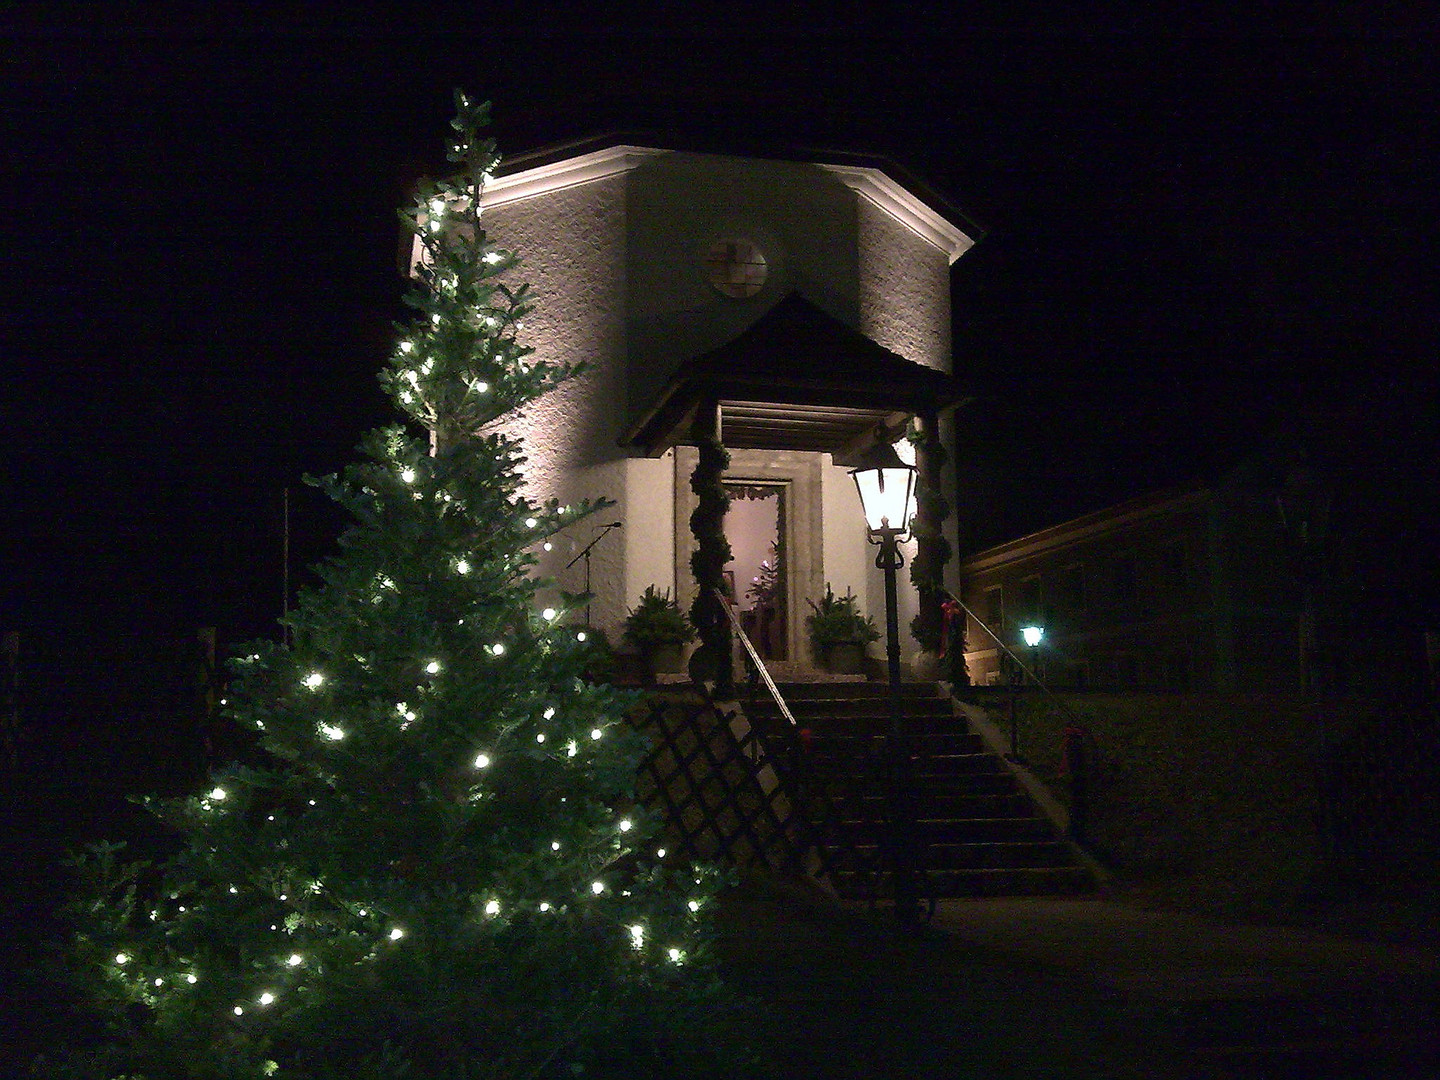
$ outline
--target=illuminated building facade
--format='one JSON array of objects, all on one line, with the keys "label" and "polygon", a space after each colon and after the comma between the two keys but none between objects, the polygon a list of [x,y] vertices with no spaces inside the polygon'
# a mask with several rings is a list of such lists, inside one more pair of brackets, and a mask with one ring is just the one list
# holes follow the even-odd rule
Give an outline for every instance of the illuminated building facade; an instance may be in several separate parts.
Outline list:
[{"label": "illuminated building facade", "polygon": [[[609,141],[512,160],[484,194],[484,224],[492,243],[517,251],[538,303],[521,336],[545,360],[587,363],[587,371],[530,408],[514,427],[527,446],[526,482],[536,499],[609,498],[616,506],[560,536],[538,569],[568,591],[584,587],[584,560],[567,567],[606,523],[623,523],[601,538],[589,556],[593,623],[617,642],[624,615],[649,585],[671,590],[687,606],[696,591],[690,567],[696,431],[712,429],[731,456],[723,479],[733,501],[726,528],[738,560],[727,569],[741,608],[762,560],[779,555],[781,567],[769,634],[775,654],[805,660],[804,615],[828,583],[840,594],[849,588],[876,617],[883,614],[882,588],[848,468],[878,438],[896,441],[913,419],[939,443],[959,396],[950,373],[950,267],[972,244],[977,230],[883,166],[704,155]],[[915,591],[906,588],[901,607],[906,625],[918,606]],[[951,471],[931,469],[953,504]]]}]

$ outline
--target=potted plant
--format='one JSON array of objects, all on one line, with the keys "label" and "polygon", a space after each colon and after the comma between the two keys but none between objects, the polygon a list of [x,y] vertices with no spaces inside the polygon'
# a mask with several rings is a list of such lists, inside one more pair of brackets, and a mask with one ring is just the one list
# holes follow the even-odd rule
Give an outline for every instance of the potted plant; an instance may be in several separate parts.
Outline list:
[{"label": "potted plant", "polygon": [[827,582],[825,595],[818,604],[813,600],[808,601],[813,612],[805,618],[814,654],[829,671],[837,673],[862,674],[866,646],[881,637],[871,618],[859,612],[857,599],[848,591],[843,597],[835,595]]},{"label": "potted plant", "polygon": [[661,592],[653,585],[648,587],[637,604],[628,614],[624,626],[623,637],[626,642],[636,648],[645,660],[652,674],[663,672],[678,672],[683,670],[684,646],[695,637],[694,629],[668,590]]}]

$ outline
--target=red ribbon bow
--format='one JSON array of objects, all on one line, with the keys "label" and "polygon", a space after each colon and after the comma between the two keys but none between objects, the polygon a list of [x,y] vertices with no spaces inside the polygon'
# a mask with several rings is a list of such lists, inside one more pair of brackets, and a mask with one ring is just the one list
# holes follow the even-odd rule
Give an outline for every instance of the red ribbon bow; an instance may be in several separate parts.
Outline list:
[{"label": "red ribbon bow", "polygon": [[948,654],[951,624],[962,615],[964,609],[958,601],[952,599],[944,602],[941,607],[942,617],[942,630],[939,655],[942,659]]}]

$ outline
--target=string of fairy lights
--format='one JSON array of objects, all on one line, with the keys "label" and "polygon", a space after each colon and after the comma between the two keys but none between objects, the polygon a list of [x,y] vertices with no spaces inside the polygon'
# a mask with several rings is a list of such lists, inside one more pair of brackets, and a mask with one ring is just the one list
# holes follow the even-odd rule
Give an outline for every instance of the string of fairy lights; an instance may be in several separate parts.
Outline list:
[{"label": "string of fairy lights", "polygon": [[[178,959],[164,969],[142,969],[132,951],[120,950],[113,957],[114,975],[144,998],[153,1000],[164,993],[181,993],[200,984],[203,976],[194,960]],[[270,966],[273,977],[258,976],[256,988],[229,1006],[232,1018],[252,1017],[278,1002],[299,977],[311,973],[311,962],[305,953],[282,947],[276,952]],[[338,907],[362,923],[372,924],[373,943],[368,956],[373,959],[382,947],[395,947],[407,937],[406,927],[377,920],[371,907],[335,901]],[[544,729],[534,732],[535,743],[560,742],[565,760],[579,757],[583,740],[597,744],[606,736],[603,726],[593,726],[580,737],[552,740],[552,731]],[[202,813],[217,814],[238,810],[241,804],[224,785],[217,784],[197,800]],[[637,954],[650,954],[650,931],[645,923],[615,920],[615,925]],[[324,671],[311,668],[297,678],[298,688],[310,695],[322,695],[335,684]],[[565,612],[548,606],[538,613],[539,638],[548,632],[567,632],[583,642],[586,631],[563,629],[555,625]],[[316,722],[314,736],[325,743],[338,743],[350,737],[350,730],[331,719]],[[614,891],[602,875],[576,891],[576,896],[592,903]],[[393,705],[400,731],[409,730],[422,716],[409,701],[401,700]],[[478,776],[496,765],[502,754],[489,747],[476,752],[468,764]],[[660,962],[678,965],[685,963],[686,949],[672,943],[653,953]],[[292,936],[305,928],[305,918],[293,917],[270,925],[271,932]],[[479,915],[488,920],[499,918],[506,912],[500,898],[491,896],[480,906]],[[540,899],[529,904],[537,914],[565,913],[568,905]],[[431,680],[445,673],[447,664],[432,656],[420,668]],[[635,828],[630,816],[621,816],[612,823],[616,838]],[[548,725],[557,721],[557,707],[548,704],[539,714],[539,721]],[[505,642],[495,641],[486,648],[486,654],[499,659],[509,651]],[[305,887],[310,899],[327,894],[324,884],[316,879]],[[374,581],[378,591],[394,591],[398,586],[383,573]],[[471,569],[464,558],[453,564],[455,574],[467,577]],[[692,915],[700,911],[704,901],[692,897],[685,906]],[[424,700],[430,687],[423,682],[415,686],[417,700]],[[289,891],[273,891],[273,898],[283,904],[291,901]],[[559,854],[564,845],[558,840],[550,841],[550,851]],[[527,529],[536,529],[541,523],[531,516],[524,523]],[[669,852],[663,847],[654,850],[655,859],[664,860]],[[252,664],[261,658],[252,654],[244,659]],[[265,723],[257,719],[252,722],[263,732]],[[403,482],[412,482],[414,477],[401,473]],[[185,905],[177,906],[177,914],[187,914]],[[238,895],[237,886],[229,885],[228,893]],[[618,896],[629,897],[629,890],[620,890]],[[311,808],[317,805],[313,798],[306,801]],[[151,913],[152,921],[159,918],[158,910]]]},{"label": "string of fairy lights", "polygon": [[[139,965],[135,952],[122,949],[114,954],[112,975],[150,1003],[164,993],[182,993],[201,984],[204,976],[194,959],[179,958],[164,967]],[[257,974],[255,989],[228,1006],[233,1019],[251,1017],[277,1003],[301,976],[312,973],[312,960],[303,952],[282,944],[271,958],[269,974]],[[352,904],[330,894],[323,881],[316,879],[301,886],[308,900],[329,897],[336,908],[371,928],[372,944],[366,958],[375,959],[381,948],[398,946],[409,934],[404,926],[378,918],[372,906]],[[224,785],[217,784],[197,800],[202,813],[217,814],[240,810],[241,803]],[[636,953],[646,954],[651,943],[646,923],[611,920]],[[602,874],[575,891],[575,898],[592,903],[608,895],[629,898],[629,890],[615,890]],[[269,925],[272,932],[292,937],[306,929],[306,917],[298,913]],[[298,678],[300,688],[312,694],[320,693],[331,683],[322,671],[310,670]],[[654,953],[658,961],[679,966],[687,960],[685,948],[671,943]],[[494,750],[476,753],[469,766],[478,775],[497,765],[500,755]],[[497,896],[489,896],[479,908],[479,916],[486,920],[499,919],[507,910]],[[317,725],[317,737],[328,742],[340,742],[348,734],[337,725],[324,722]],[[623,814],[612,823],[615,850],[623,848],[618,838],[634,830],[634,820]],[[416,710],[403,700],[394,706],[402,731],[419,719]],[[530,901],[528,908],[539,914],[565,913],[568,905],[547,900]],[[290,892],[282,886],[264,893],[284,905],[291,901]],[[580,739],[564,742],[564,757],[571,760],[580,754]],[[701,911],[705,900],[694,896],[686,901],[685,910],[693,916]],[[588,741],[599,744],[606,731],[597,725],[588,731]],[[428,675],[439,675],[445,666],[433,659],[424,666]],[[545,722],[556,721],[558,709],[548,705],[539,716]],[[559,855],[565,846],[559,839],[549,841],[550,851]],[[653,851],[654,858],[664,861],[670,853],[662,846]],[[548,742],[547,731],[535,732],[536,743]],[[238,896],[241,890],[231,883],[227,893]],[[177,915],[187,914],[186,904],[176,906]],[[150,913],[152,922],[160,919],[158,908]],[[512,903],[515,910],[528,906],[523,903]],[[695,885],[703,884],[703,878],[695,877]]]}]

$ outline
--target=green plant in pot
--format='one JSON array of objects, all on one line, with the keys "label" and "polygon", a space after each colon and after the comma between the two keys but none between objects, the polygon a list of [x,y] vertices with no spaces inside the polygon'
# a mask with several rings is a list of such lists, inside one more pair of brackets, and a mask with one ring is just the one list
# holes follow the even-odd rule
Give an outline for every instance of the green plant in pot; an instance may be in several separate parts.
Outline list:
[{"label": "green plant in pot", "polygon": [[849,591],[843,596],[836,596],[828,583],[824,597],[819,602],[808,600],[813,612],[805,618],[814,655],[833,673],[862,674],[866,646],[881,637],[872,619],[860,612],[857,599]]},{"label": "green plant in pot", "polygon": [[631,609],[625,621],[623,639],[638,650],[653,673],[664,672],[677,672],[683,670],[684,648],[695,636],[693,627],[668,590],[660,591],[653,585],[648,587],[635,607]]}]

